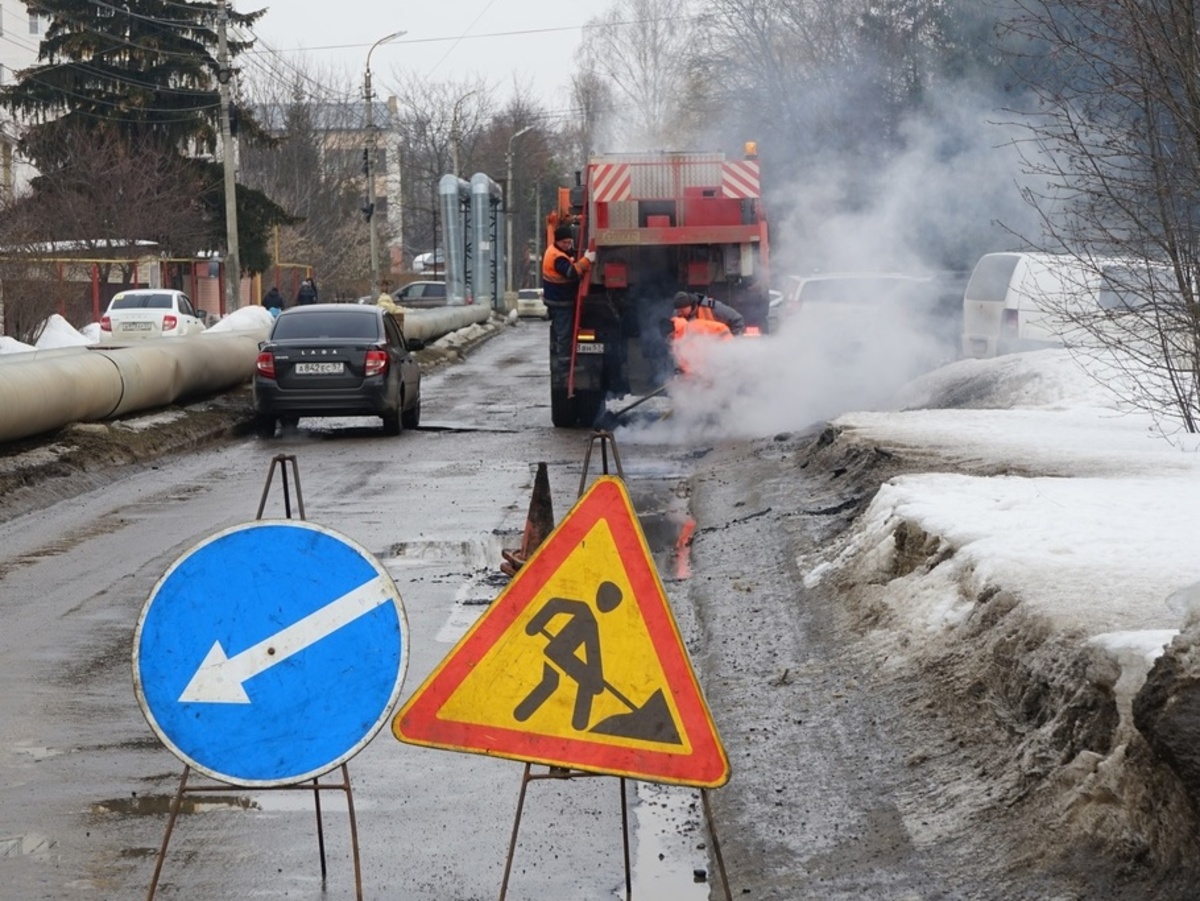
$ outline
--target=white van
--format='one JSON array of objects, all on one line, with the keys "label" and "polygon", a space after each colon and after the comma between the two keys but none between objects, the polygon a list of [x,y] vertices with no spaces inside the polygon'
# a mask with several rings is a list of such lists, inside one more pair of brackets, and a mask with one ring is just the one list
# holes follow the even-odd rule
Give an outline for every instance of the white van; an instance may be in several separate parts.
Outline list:
[{"label": "white van", "polygon": [[1086,265],[1074,256],[1043,253],[987,253],[976,264],[964,293],[962,347],[963,356],[981,358],[1010,352],[1060,346],[1071,326],[1061,315],[1064,311],[1099,309],[1102,280],[1098,267]]},{"label": "white van", "polygon": [[1127,341],[1138,335],[1143,306],[1151,296],[1171,307],[1182,303],[1174,286],[1174,271],[1169,265],[1135,258],[1096,258],[1088,262],[1072,255],[1015,252],[986,254],[979,260],[964,291],[962,352],[965,357],[990,357],[999,354],[1085,342],[1107,334],[1110,341]]}]

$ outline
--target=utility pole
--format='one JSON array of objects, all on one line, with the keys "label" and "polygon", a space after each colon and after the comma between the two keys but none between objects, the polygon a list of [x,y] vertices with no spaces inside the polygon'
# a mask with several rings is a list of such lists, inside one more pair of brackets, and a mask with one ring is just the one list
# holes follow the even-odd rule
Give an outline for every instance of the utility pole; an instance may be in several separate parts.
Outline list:
[{"label": "utility pole", "polygon": [[227,249],[225,259],[225,313],[232,312],[240,307],[240,289],[241,273],[239,255],[236,198],[236,164],[231,125],[229,85],[233,74],[229,59],[227,40],[228,10],[226,0],[217,0],[218,64],[217,76],[220,106],[220,121],[222,144]]},{"label": "utility pole", "polygon": [[376,194],[374,159],[377,146],[377,134],[374,123],[374,110],[370,63],[371,55],[378,46],[408,33],[402,30],[388,35],[376,41],[367,53],[364,81],[364,96],[366,104],[366,129],[365,170],[367,193],[365,212],[369,227],[371,279],[371,295],[373,300],[378,301],[381,289],[381,284],[377,221],[375,216]]},{"label": "utility pole", "polygon": [[532,130],[533,125],[528,125],[513,134],[509,140],[506,160],[507,170],[505,188],[506,232],[506,242],[507,278],[506,287],[508,291],[516,290],[514,283],[513,249],[513,211],[510,207],[512,200],[513,166],[513,144],[516,139]]}]

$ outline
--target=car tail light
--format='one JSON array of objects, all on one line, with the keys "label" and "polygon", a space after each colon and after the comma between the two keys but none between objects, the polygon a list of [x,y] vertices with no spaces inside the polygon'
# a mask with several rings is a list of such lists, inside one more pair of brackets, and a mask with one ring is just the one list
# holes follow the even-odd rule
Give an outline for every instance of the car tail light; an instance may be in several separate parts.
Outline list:
[{"label": "car tail light", "polygon": [[111,332],[112,330],[111,320],[108,315],[104,315],[101,320],[100,326],[102,332]]},{"label": "car tail light", "polygon": [[264,351],[259,354],[256,360],[256,369],[259,374],[267,378],[276,379],[275,361],[272,353],[268,351]]},{"label": "car tail light", "polygon": [[176,316],[172,314],[164,314],[162,321],[162,332],[173,330],[177,327],[178,321]]},{"label": "car tail light", "polygon": [[388,356],[386,351],[379,349],[373,349],[367,351],[365,360],[364,373],[367,377],[383,374],[387,372],[389,364]]},{"label": "car tail light", "polygon": [[1002,311],[1001,328],[1001,334],[1005,337],[1015,338],[1019,336],[1019,311],[1014,309],[1006,309]]}]

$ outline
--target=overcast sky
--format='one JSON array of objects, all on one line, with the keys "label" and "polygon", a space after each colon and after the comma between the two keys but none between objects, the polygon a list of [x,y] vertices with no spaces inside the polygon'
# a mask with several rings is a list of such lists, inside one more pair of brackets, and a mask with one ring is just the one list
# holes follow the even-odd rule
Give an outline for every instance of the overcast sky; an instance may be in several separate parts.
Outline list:
[{"label": "overcast sky", "polygon": [[522,0],[518,3],[489,0],[442,0],[431,8],[390,6],[369,0],[284,0],[269,4],[237,3],[238,11],[268,9],[253,30],[261,40],[258,48],[296,66],[307,61],[320,68],[329,67],[345,72],[361,88],[368,53],[376,41],[399,29],[408,33],[375,49],[370,58],[375,95],[386,96],[394,74],[411,72],[433,81],[463,81],[480,75],[496,88],[499,102],[510,94],[515,80],[528,87],[553,110],[565,109],[573,57],[580,44],[583,22],[604,9],[572,8],[544,0]]}]

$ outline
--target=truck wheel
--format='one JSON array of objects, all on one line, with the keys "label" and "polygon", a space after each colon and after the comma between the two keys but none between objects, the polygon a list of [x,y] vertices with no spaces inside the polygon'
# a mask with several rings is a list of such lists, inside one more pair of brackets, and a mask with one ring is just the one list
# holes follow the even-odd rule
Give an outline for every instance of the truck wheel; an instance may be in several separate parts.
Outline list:
[{"label": "truck wheel", "polygon": [[604,391],[588,391],[586,392],[577,392],[574,398],[576,425],[585,428],[593,428],[596,424],[604,404]]},{"label": "truck wheel", "polygon": [[563,428],[573,428],[577,427],[590,428],[595,424],[603,406],[604,393],[600,391],[577,392],[574,398],[568,397],[566,387],[551,387],[551,415],[553,426]]},{"label": "truck wheel", "polygon": [[568,396],[566,386],[559,387],[551,386],[551,417],[553,426],[561,428],[569,428],[575,425],[573,404]]}]

